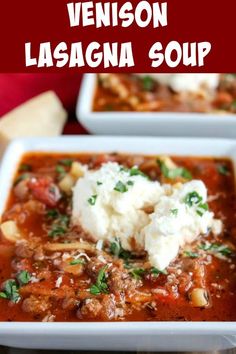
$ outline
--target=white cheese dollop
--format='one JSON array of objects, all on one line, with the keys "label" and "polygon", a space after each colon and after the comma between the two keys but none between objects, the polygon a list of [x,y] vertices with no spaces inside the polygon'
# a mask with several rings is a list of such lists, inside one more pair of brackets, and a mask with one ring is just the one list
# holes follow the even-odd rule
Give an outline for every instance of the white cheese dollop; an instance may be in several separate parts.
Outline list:
[{"label": "white cheese dollop", "polygon": [[[203,182],[199,180],[194,180],[184,184],[178,189],[173,189],[173,193],[169,196],[161,196],[155,207],[154,213],[150,215],[150,223],[143,229],[143,233],[145,249],[149,255],[150,263],[161,270],[165,269],[174,258],[178,255],[179,249],[185,245],[194,241],[199,235],[206,234],[211,227],[215,232],[214,224],[215,222],[213,213],[206,210],[207,190]],[[217,222],[218,226],[217,232],[221,233],[222,225]],[[190,199],[188,204],[187,200],[188,195]],[[193,197],[196,193],[197,197]]]},{"label": "white cheese dollop", "polygon": [[143,77],[148,75],[161,84],[167,85],[176,92],[189,91],[195,92],[200,90],[204,86],[210,90],[214,90],[218,87],[219,83],[220,75],[218,74],[197,74],[199,73],[191,74],[159,74],[151,73],[149,74],[135,74]]},{"label": "white cheese dollop", "polygon": [[[78,224],[96,240],[102,239],[105,240],[112,240],[116,237],[120,238],[123,248],[131,250],[130,239],[136,236],[137,246],[140,246],[138,240],[138,235],[140,231],[148,222],[149,218],[147,213],[142,209],[155,205],[163,191],[159,183],[150,181],[146,178],[140,175],[130,176],[130,172],[125,170],[118,163],[108,162],[99,169],[85,172],[84,176],[78,180],[74,188],[73,195],[73,200],[72,219],[74,224]],[[118,183],[118,189],[123,187],[128,190],[124,192],[115,190]]]},{"label": "white cheese dollop", "polygon": [[[88,170],[77,182],[73,191],[72,223],[79,225],[97,241],[102,240],[112,241],[116,238],[120,239],[122,247],[127,250],[140,249],[147,252],[151,265],[161,270],[165,269],[176,257],[181,247],[194,241],[199,235],[207,233],[210,227],[215,233],[220,233],[222,229],[222,223],[218,220],[214,220],[214,214],[207,210],[207,190],[205,184],[199,180],[195,180],[174,186],[170,185],[160,185],[159,181],[154,182],[141,175],[131,176],[130,170],[125,170],[118,163],[108,162],[97,170]],[[120,191],[115,190],[118,184]]]}]

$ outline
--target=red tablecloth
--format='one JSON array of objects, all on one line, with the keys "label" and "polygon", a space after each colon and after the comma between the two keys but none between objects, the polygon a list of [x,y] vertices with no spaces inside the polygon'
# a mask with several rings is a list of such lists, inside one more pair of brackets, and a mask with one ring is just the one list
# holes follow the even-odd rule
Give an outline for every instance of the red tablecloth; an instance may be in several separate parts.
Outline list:
[{"label": "red tablecloth", "polygon": [[75,115],[75,107],[81,81],[82,75],[70,74],[0,74],[0,117],[25,101],[47,90],[53,90],[58,95],[69,114],[69,120],[64,132],[66,134],[82,134],[86,133],[85,129],[77,122]]}]

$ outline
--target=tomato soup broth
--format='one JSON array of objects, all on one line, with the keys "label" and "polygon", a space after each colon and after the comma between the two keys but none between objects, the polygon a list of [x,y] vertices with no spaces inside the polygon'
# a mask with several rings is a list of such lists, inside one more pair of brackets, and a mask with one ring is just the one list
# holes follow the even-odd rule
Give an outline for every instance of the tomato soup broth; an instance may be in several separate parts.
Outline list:
[{"label": "tomato soup broth", "polygon": [[[6,208],[2,216],[0,236],[0,281],[1,285],[0,300],[0,321],[236,321],[236,293],[235,254],[236,250],[235,193],[235,182],[232,162],[224,158],[186,157],[170,157],[178,167],[170,173],[167,166],[161,165],[158,156],[127,155],[118,153],[106,154],[87,153],[79,154],[27,153],[23,157],[17,171]],[[162,271],[150,264],[145,251],[138,252],[124,249],[119,242],[119,234],[114,241],[95,242],[84,230],[71,224],[73,182],[80,177],[75,171],[79,164],[86,164],[89,170],[96,170],[109,161],[118,163],[129,172],[136,165],[135,173],[146,177],[150,180],[170,184],[183,183],[187,179],[198,179],[204,182],[208,191],[207,206],[223,224],[223,231],[217,237],[209,230],[208,234],[201,235],[193,242],[181,248],[177,257]],[[96,201],[97,196],[91,196],[88,201],[92,206]],[[69,179],[71,186],[71,190],[64,188]]]}]

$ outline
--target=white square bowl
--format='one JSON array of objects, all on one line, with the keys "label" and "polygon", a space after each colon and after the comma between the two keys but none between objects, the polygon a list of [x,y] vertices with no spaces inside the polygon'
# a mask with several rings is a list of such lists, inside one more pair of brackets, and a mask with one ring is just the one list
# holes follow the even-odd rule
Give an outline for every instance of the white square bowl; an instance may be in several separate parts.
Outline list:
[{"label": "white square bowl", "polygon": [[76,112],[77,118],[86,129],[90,132],[96,134],[131,135],[170,136],[205,137],[236,138],[236,114],[196,113],[155,112],[119,112],[115,111],[93,112],[92,108],[96,86],[96,74],[85,74],[81,86],[80,92],[77,103]]},{"label": "white square bowl", "polygon": [[[166,351],[195,351],[222,350],[236,347],[236,322],[108,322],[45,323],[37,322],[32,323],[22,322],[0,322],[0,344],[5,345],[25,348],[46,349],[112,350]],[[17,140],[10,145],[5,154],[0,170],[0,216],[4,210],[17,166],[23,154],[30,151],[65,152],[71,153],[80,152],[117,152],[152,154],[164,154],[198,156],[231,157],[236,167],[236,141],[224,139],[204,139],[132,137],[104,137],[79,136],[75,137],[43,138]]]}]

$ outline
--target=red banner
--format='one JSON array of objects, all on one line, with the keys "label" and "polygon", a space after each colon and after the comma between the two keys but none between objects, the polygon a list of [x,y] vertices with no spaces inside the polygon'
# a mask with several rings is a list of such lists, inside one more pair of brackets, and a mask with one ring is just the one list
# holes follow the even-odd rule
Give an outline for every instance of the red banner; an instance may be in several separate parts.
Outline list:
[{"label": "red banner", "polygon": [[14,0],[4,2],[1,6],[1,15],[0,27],[1,45],[0,72],[58,72],[63,71],[88,72],[235,72],[236,66],[236,52],[234,44],[236,4],[234,0],[219,1],[201,0],[134,1],[128,2],[123,0],[118,2],[92,1],[76,2],[59,0],[30,0],[18,1]]}]

